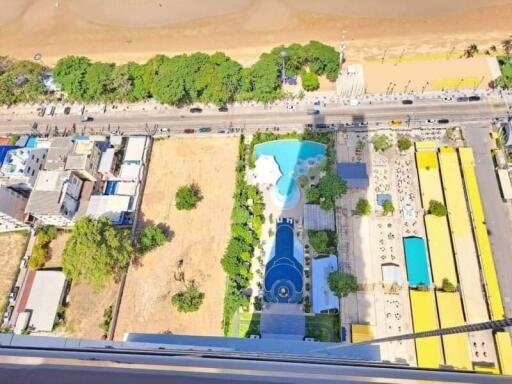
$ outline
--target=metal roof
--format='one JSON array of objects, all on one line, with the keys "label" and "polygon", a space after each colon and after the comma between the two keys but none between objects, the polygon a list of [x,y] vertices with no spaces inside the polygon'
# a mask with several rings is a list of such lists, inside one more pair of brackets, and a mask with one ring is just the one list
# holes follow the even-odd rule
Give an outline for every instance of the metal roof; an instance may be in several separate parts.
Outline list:
[{"label": "metal roof", "polygon": [[347,187],[352,188],[368,188],[369,184],[369,179],[366,167],[366,163],[347,163],[343,162],[337,164],[337,175],[347,181]]},{"label": "metal roof", "polygon": [[339,310],[339,299],[334,294],[329,287],[328,280],[329,274],[338,270],[337,256],[331,255],[328,256],[315,258],[312,259],[312,308],[314,313],[322,313],[334,309]]}]

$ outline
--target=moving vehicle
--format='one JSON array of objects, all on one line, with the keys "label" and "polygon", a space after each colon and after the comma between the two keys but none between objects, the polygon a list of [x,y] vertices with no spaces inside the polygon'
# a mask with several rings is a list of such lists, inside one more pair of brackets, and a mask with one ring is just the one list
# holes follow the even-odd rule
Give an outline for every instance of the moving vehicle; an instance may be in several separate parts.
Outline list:
[{"label": "moving vehicle", "polygon": [[169,133],[170,131],[170,129],[168,128],[159,128],[159,132],[164,133]]},{"label": "moving vehicle", "polygon": [[481,100],[480,96],[474,95],[472,96],[470,96],[469,99],[470,102],[476,101],[480,101]]},{"label": "moving vehicle", "polygon": [[211,128],[207,127],[202,127],[198,129],[199,134],[200,133],[204,133],[211,132]]},{"label": "moving vehicle", "polygon": [[447,96],[443,98],[443,101],[446,102],[451,102],[453,101],[453,97],[449,96]]},{"label": "moving vehicle", "polygon": [[202,109],[198,107],[194,107],[189,109],[190,113],[202,113]]},{"label": "moving vehicle", "polygon": [[228,110],[229,110],[227,106],[224,105],[224,106],[219,107],[218,110],[220,112],[228,112]]},{"label": "moving vehicle", "polygon": [[440,124],[447,124],[449,123],[449,119],[439,119],[438,122]]},{"label": "moving vehicle", "polygon": [[217,133],[222,134],[226,133],[225,132],[225,130],[224,129],[220,129],[220,131],[219,129]]},{"label": "moving vehicle", "polygon": [[350,106],[358,106],[359,104],[359,100],[355,99],[351,99],[349,103]]},{"label": "moving vehicle", "polygon": [[413,100],[408,99],[404,99],[403,101],[402,99],[402,104],[406,105],[410,105],[413,104]]},{"label": "moving vehicle", "polygon": [[185,128],[183,132],[186,134],[191,134],[195,133],[195,130],[190,128],[186,129]]},{"label": "moving vehicle", "polygon": [[308,115],[316,115],[320,114],[320,111],[316,109],[308,109],[307,112]]},{"label": "moving vehicle", "polygon": [[402,124],[402,120],[398,119],[394,119],[390,121],[389,120],[389,125],[394,125],[392,126],[400,125]]},{"label": "moving vehicle", "polygon": [[465,96],[460,96],[462,97],[457,97],[456,101],[459,102],[465,102],[469,101],[469,98]]},{"label": "moving vehicle", "polygon": [[437,121],[434,119],[429,119],[425,121],[427,122],[425,123],[430,124],[435,124]]}]

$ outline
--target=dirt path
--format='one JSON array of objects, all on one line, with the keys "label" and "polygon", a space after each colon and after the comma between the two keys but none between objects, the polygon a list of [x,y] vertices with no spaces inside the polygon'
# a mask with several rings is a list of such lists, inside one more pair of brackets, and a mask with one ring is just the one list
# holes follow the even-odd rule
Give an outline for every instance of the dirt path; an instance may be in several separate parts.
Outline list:
[{"label": "dirt path", "polygon": [[[173,233],[172,240],[163,246],[145,255],[139,267],[130,267],[117,322],[115,339],[122,339],[124,332],[159,332],[170,331],[177,334],[206,335],[223,335],[221,326],[225,285],[225,275],[219,263],[229,238],[230,214],[233,202],[235,167],[238,145],[238,138],[179,138],[155,142],[153,150],[142,208],[141,221],[167,225]],[[185,284],[176,280],[177,265],[179,260],[183,260],[183,271],[186,280],[195,280],[200,290],[206,294],[203,304],[198,312],[187,314],[178,313],[170,302],[171,296],[182,288]],[[175,207],[174,195],[179,186],[193,182],[198,183],[204,198],[193,211],[178,211]]]}]

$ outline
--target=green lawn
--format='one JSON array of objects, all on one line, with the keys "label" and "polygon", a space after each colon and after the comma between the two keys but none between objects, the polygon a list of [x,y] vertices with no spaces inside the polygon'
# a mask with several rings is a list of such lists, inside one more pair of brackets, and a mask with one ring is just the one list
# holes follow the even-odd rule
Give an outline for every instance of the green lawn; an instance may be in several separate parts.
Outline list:
[{"label": "green lawn", "polygon": [[310,316],[306,316],[306,337],[311,337],[323,342],[340,342],[340,330],[339,315],[335,315],[319,314],[321,315]]},{"label": "green lawn", "polygon": [[260,334],[260,321],[261,315],[258,313],[254,313],[244,312],[239,314],[239,324],[238,337],[246,337],[251,334]]}]

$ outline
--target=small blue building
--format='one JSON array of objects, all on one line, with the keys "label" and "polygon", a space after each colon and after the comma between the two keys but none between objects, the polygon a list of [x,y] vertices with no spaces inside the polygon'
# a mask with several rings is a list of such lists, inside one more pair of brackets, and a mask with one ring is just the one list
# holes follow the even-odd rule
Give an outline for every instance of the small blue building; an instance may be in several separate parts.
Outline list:
[{"label": "small blue building", "polygon": [[366,189],[369,185],[369,179],[366,166],[366,163],[348,163],[342,162],[337,164],[337,175],[347,182],[347,187],[350,188]]}]

